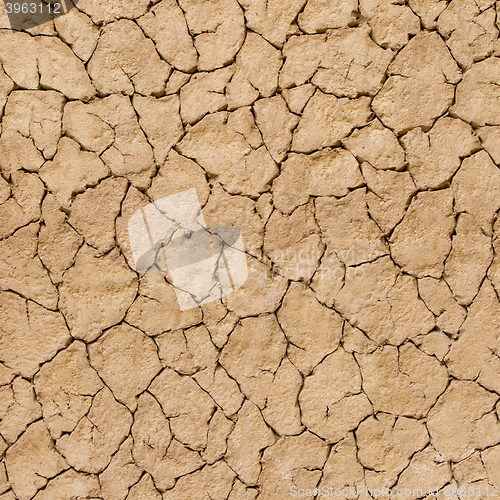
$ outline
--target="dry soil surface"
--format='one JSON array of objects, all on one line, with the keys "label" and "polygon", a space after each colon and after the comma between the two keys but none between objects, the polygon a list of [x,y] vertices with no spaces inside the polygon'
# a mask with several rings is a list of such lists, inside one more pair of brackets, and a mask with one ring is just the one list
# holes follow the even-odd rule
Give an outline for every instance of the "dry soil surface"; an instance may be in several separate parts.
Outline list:
[{"label": "dry soil surface", "polygon": [[[81,0],[70,13],[27,32],[11,31],[2,5],[0,37],[0,104],[2,111],[0,146],[0,500],[281,500],[321,490],[339,498],[367,499],[388,487],[399,500],[426,498],[431,487],[442,500],[493,499],[500,484],[500,60],[499,3],[492,0],[239,0]],[[250,275],[243,288],[218,302],[180,312],[172,285],[163,276],[136,272],[126,228],[132,213],[153,201],[195,187],[208,225],[230,225],[242,231]]]}]

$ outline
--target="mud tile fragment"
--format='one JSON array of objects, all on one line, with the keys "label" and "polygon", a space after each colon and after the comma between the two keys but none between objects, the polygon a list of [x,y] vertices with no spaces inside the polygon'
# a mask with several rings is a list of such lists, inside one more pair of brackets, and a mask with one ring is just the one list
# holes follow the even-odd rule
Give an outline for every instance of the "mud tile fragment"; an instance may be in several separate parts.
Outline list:
[{"label": "mud tile fragment", "polygon": [[234,422],[227,418],[221,410],[217,409],[210,422],[207,441],[207,446],[202,453],[202,457],[210,466],[224,457],[227,449],[227,438],[234,427]]},{"label": "mud tile fragment", "polygon": [[452,114],[474,125],[480,126],[489,125],[500,125],[500,107],[499,102],[500,88],[497,84],[497,77],[500,65],[500,60],[496,57],[491,57],[483,61],[473,64],[465,73],[462,80],[457,87],[456,92],[455,103],[451,110]]},{"label": "mud tile fragment", "polygon": [[459,461],[468,456],[477,449],[482,449],[500,442],[500,425],[494,412],[494,407],[498,397],[484,389],[475,382],[452,380],[446,391],[440,398],[429,414],[427,424],[433,445],[437,451],[444,455],[447,460]]},{"label": "mud tile fragment", "polygon": [[417,14],[420,18],[421,23],[424,28],[429,30],[437,28],[437,21],[441,13],[447,8],[447,4],[446,0],[409,0],[408,4],[415,14]]},{"label": "mud tile fragment", "polygon": [[11,195],[11,188],[8,182],[1,176],[0,177],[0,205],[1,205],[7,201]]},{"label": "mud tile fragment", "polygon": [[[10,490],[10,485],[8,480],[4,461],[3,460],[0,464],[0,495],[4,493],[8,490]],[[2,446],[3,450],[2,453],[2,457],[7,446],[5,442],[2,437]],[[11,491],[12,496],[13,498],[13,494]]]},{"label": "mud tile fragment", "polygon": [[215,405],[212,399],[199,386],[192,378],[179,375],[173,369],[166,368],[151,382],[150,391],[159,401],[165,414],[169,419],[172,432],[176,439],[191,449],[200,450],[206,446],[207,441],[208,423],[215,409]]},{"label": "mud tile fragment", "polygon": [[190,72],[196,69],[198,56],[191,37],[189,33],[184,14],[178,4],[173,0],[167,0],[157,4],[148,12],[137,21],[147,36],[151,38],[155,43],[156,48],[162,57],[171,65],[178,70],[185,72]]},{"label": "mud tile fragment", "polygon": [[[8,179],[13,172],[23,169],[32,172],[37,172],[43,164],[45,160],[41,153],[35,146],[32,139],[28,137],[24,137],[18,130],[13,130],[9,129],[4,125],[3,132],[0,138],[0,149],[2,156],[0,160],[0,169]],[[9,119],[4,117],[4,124],[8,124]],[[16,125],[12,125],[16,128]]]},{"label": "mud tile fragment", "polygon": [[342,144],[361,162],[367,162],[374,168],[383,170],[387,169],[400,170],[405,166],[405,152],[399,143],[395,134],[389,129],[383,126],[379,120],[374,120],[367,126],[355,131],[348,137],[342,140]]},{"label": "mud tile fragment", "polygon": [[35,48],[36,42],[29,34],[11,30],[4,29],[0,33],[0,55],[4,72],[19,86],[26,89],[37,89],[39,82],[39,76]]},{"label": "mud tile fragment", "polygon": [[460,484],[467,484],[473,482],[477,482],[488,478],[483,464],[481,460],[481,456],[479,452],[475,452],[469,457],[455,465],[452,468],[454,476]]},{"label": "mud tile fragment", "polygon": [[40,206],[45,189],[41,181],[36,175],[21,171],[16,171],[11,174],[11,185],[7,184],[6,185],[12,195],[0,207],[0,238],[5,238],[11,235],[18,229],[40,218]]},{"label": "mud tile fragment", "polygon": [[278,168],[265,148],[262,147],[254,151],[243,136],[232,129],[227,123],[229,113],[221,112],[206,116],[191,129],[177,146],[180,153],[190,158],[194,158],[206,171],[228,189],[231,194],[243,194],[256,197],[261,193],[268,190],[270,182],[278,174]]},{"label": "mud tile fragment", "polygon": [[430,444],[428,447],[414,455],[409,466],[401,473],[395,486],[396,490],[411,491],[410,495],[400,495],[399,498],[408,498],[413,500],[422,496],[426,493],[425,488],[422,484],[422,478],[425,478],[428,484],[436,485],[431,488],[440,489],[452,479],[452,474],[449,463],[446,461],[445,457],[436,451]]},{"label": "mud tile fragment", "polygon": [[284,159],[290,146],[292,139],[292,132],[299,120],[296,116],[289,112],[285,100],[280,96],[276,96],[268,99],[260,99],[254,103],[253,107],[256,117],[256,122],[263,136],[266,146],[274,160],[278,163]]},{"label": "mud tile fragment", "polygon": [[115,176],[121,176],[130,180],[133,185],[143,189],[148,187],[155,170],[153,154],[152,149],[139,125],[136,112],[127,96],[119,95],[113,95],[103,99],[97,99],[88,104],[76,103],[70,103],[65,107],[64,126],[65,132],[85,148],[101,154],[101,158]]},{"label": "mud tile fragment", "polygon": [[299,434],[303,429],[298,401],[298,395],[302,386],[303,379],[300,373],[294,365],[290,362],[288,358],[284,358],[274,377],[269,389],[266,406],[261,412],[267,424],[273,428],[280,435],[292,435]]},{"label": "mud tile fragment", "polygon": [[194,39],[194,44],[199,56],[198,61],[198,71],[211,71],[226,65],[233,60],[243,43],[245,36],[244,16],[241,8],[235,0],[210,1],[201,3],[193,0],[181,0],[179,4],[184,13],[190,34]]},{"label": "mud tile fragment", "polygon": [[255,89],[246,77],[241,71],[237,71],[226,88],[227,104],[227,109],[231,111],[244,107],[252,105],[259,96],[259,91]]},{"label": "mud tile fragment", "polygon": [[446,334],[438,330],[433,330],[427,334],[421,335],[414,338],[413,341],[421,350],[430,356],[435,356],[438,360],[442,361],[450,349],[452,342]]},{"label": "mud tile fragment", "polygon": [[270,216],[273,210],[273,196],[269,193],[264,193],[258,198],[256,205],[256,210],[259,215],[262,219],[265,224]]},{"label": "mud tile fragment", "polygon": [[[168,491],[163,494],[163,500],[175,500],[179,498],[193,498],[198,497],[204,500],[225,500],[231,490],[232,482],[235,476],[234,472],[224,461],[220,461],[215,464],[206,466],[202,469],[179,479],[174,488]],[[200,497],[200,490],[203,492]]]},{"label": "mud tile fragment", "polygon": [[304,381],[304,386],[299,396],[299,402],[302,413],[302,422],[313,432],[318,435],[328,443],[335,443],[342,439],[346,434],[356,428],[361,421],[372,412],[371,404],[361,388],[361,373],[353,355],[345,352],[342,348],[338,348],[335,352],[326,357]]},{"label": "mud tile fragment", "polygon": [[178,96],[168,96],[160,99],[150,96],[146,97],[134,95],[132,102],[134,107],[138,114],[140,126],[144,131],[148,140],[152,145],[155,159],[158,165],[163,164],[172,146],[182,137],[184,130],[179,114],[179,100]]},{"label": "mud tile fragment", "polygon": [[45,363],[35,377],[35,388],[37,399],[41,402],[44,421],[53,439],[58,439],[63,435],[73,431],[82,417],[88,413],[92,403],[92,399],[101,389],[103,385],[97,374],[90,366],[87,358],[85,345],[78,341],[72,343],[68,348],[58,353],[49,363]]},{"label": "mud tile fragment", "polygon": [[215,185],[208,202],[203,211],[208,226],[224,225],[238,228],[242,236],[246,252],[258,258],[261,256],[263,242],[264,230],[263,224],[261,219],[255,210],[255,202],[243,196],[229,196],[220,185]]},{"label": "mud tile fragment", "polygon": [[408,465],[413,454],[417,451],[422,450],[429,441],[429,437],[424,422],[404,417],[398,417],[384,413],[380,413],[375,417],[371,416],[362,422],[356,432],[356,441],[359,448],[358,454],[360,461],[367,470],[366,475],[367,487],[372,488],[390,488],[397,480],[398,476]]},{"label": "mud tile fragment", "polygon": [[228,124],[234,131],[243,135],[252,148],[257,149],[263,144],[263,141],[261,133],[255,122],[254,116],[250,107],[242,107],[232,112],[228,117]]},{"label": "mud tile fragment", "polygon": [[[62,210],[56,198],[51,194],[47,194],[44,199],[42,205],[42,216],[43,224],[40,229],[38,247],[38,254],[43,264],[49,271],[51,280],[55,283],[60,283],[63,279],[63,273],[74,263],[74,259],[83,241],[82,237],[67,223],[66,216]],[[58,245],[53,245],[56,240]]]},{"label": "mud tile fragment", "polygon": [[127,193],[121,204],[121,210],[120,214],[116,219],[115,225],[116,231],[116,241],[117,245],[129,266],[133,269],[135,268],[135,263],[130,246],[128,223],[131,216],[138,210],[148,205],[151,201],[148,197],[133,186],[129,186]]},{"label": "mud tile fragment", "polygon": [[56,450],[43,421],[37,421],[29,426],[26,431],[15,444],[11,446],[7,452],[5,462],[10,482],[18,500],[30,500],[36,492],[47,484],[49,479],[57,475],[68,467],[64,459]]},{"label": "mud tile fragment", "polygon": [[234,328],[239,318],[233,313],[229,313],[225,305],[221,302],[214,301],[203,305],[202,307],[203,313],[203,321],[206,327],[209,331],[212,342],[220,349],[226,344],[230,333]]},{"label": "mud tile fragment", "polygon": [[308,155],[291,153],[282,165],[280,175],[273,181],[273,203],[282,213],[289,214],[299,206],[307,203],[310,196],[332,196],[341,197],[347,195],[351,189],[361,186],[364,182],[357,162],[353,155],[343,149],[327,149]]},{"label": "mud tile fragment", "polygon": [[369,36],[370,30],[366,28],[354,28],[335,31],[328,34],[325,46],[325,51],[322,55],[319,69],[310,81],[324,92],[334,94],[339,97],[345,97],[354,98],[360,95],[374,95],[381,86],[385,76],[385,72],[393,56],[391,51],[381,49]]},{"label": "mud tile fragment", "polygon": [[44,36],[32,38],[35,42],[35,52],[37,59],[37,66],[40,77],[40,85],[44,88],[53,89],[60,92],[69,99],[76,99],[87,101],[95,95],[95,89],[81,60],[77,58],[70,48],[57,37],[49,37]]},{"label": "mud tile fragment", "polygon": [[233,486],[230,494],[227,500],[255,500],[259,494],[258,490],[255,488],[247,488],[246,485],[237,479],[233,482]]},{"label": "mud tile fragment", "polygon": [[340,141],[350,133],[353,128],[367,124],[371,114],[368,97],[362,97],[355,99],[340,98],[317,91],[305,107],[302,117],[294,133],[292,144],[292,151],[308,153],[324,147],[339,145]]},{"label": "mud tile fragment", "polygon": [[303,110],[307,103],[314,93],[315,87],[311,84],[305,84],[297,87],[286,89],[282,89],[282,96],[286,101],[289,108],[293,113],[300,114]]},{"label": "mud tile fragment", "polygon": [[177,441],[172,439],[169,423],[156,399],[147,392],[140,396],[132,430],[132,435],[134,444],[133,457],[136,463],[153,477],[156,487],[163,491],[173,487],[175,483],[175,478],[194,471],[202,466],[203,462],[197,453],[186,448]]},{"label": "mud tile fragment", "polygon": [[345,265],[350,266],[368,262],[387,254],[388,250],[383,240],[382,232],[376,224],[369,216],[366,201],[366,190],[362,188],[353,191],[339,200],[333,198],[323,197],[315,199],[316,215],[318,224],[322,231],[322,241],[325,242],[329,251],[334,251]]},{"label": "mud tile fragment", "polygon": [[241,318],[265,313],[274,312],[280,305],[282,298],[286,291],[288,283],[286,279],[276,273],[272,273],[269,267],[253,258],[247,257],[248,273],[247,281],[235,292],[230,294],[223,299],[229,311]]},{"label": "mud tile fragment", "polygon": [[130,435],[121,445],[119,449],[112,458],[107,468],[99,474],[99,481],[101,488],[101,494],[105,500],[124,500],[128,494],[129,488],[137,482],[141,476],[142,471],[134,462],[132,455],[132,450],[134,443]]},{"label": "mud tile fragment", "polygon": [[264,38],[277,47],[281,48],[288,35],[297,32],[297,27],[295,23],[297,15],[305,5],[306,0],[292,0],[284,4],[278,0],[240,0],[239,2],[245,12],[246,23],[247,27],[263,36]]},{"label": "mud tile fragment", "polygon": [[130,500],[161,500],[162,496],[156,489],[153,481],[151,477],[147,474],[145,474],[138,483],[133,486],[130,490],[129,494],[127,498]]},{"label": "mud tile fragment", "polygon": [[163,365],[173,369],[184,375],[191,375],[201,388],[209,394],[226,415],[230,416],[237,412],[241,406],[243,397],[235,381],[229,377],[224,369],[217,364],[218,358],[218,352],[211,340],[210,334],[204,324],[185,330],[178,330],[161,335],[155,339],[158,346],[158,354]]},{"label": "mud tile fragment", "polygon": [[409,165],[408,169],[419,188],[437,188],[444,187],[450,180],[460,166],[461,158],[480,148],[480,142],[473,134],[472,128],[467,124],[459,120],[448,117],[438,118],[436,123],[429,133],[425,134],[420,128],[415,128],[403,136],[401,140],[405,148]]},{"label": "mud tile fragment", "polygon": [[201,311],[197,308],[181,312],[178,305],[174,287],[161,276],[156,274],[148,273],[141,278],[139,290],[139,295],[129,309],[125,318],[128,323],[134,326],[150,336],[158,335],[163,332],[181,328],[185,328],[196,324],[200,322],[202,317]]},{"label": "mud tile fragment", "polygon": [[63,137],[59,143],[57,152],[52,161],[46,162],[40,170],[40,176],[50,190],[56,197],[61,206],[66,209],[70,207],[75,194],[81,193],[87,188],[95,185],[102,179],[109,175],[109,169],[96,154],[88,151],[82,151],[78,143],[67,137]]},{"label": "mud tile fragment", "polygon": [[338,311],[347,318],[352,325],[361,329],[368,337],[379,345],[387,343],[399,345],[406,339],[431,331],[435,325],[434,317],[418,296],[416,280],[406,275],[399,275],[398,270],[389,257],[382,257],[374,262],[347,269],[344,286],[333,300],[333,304]]},{"label": "mud tile fragment", "polygon": [[284,48],[286,59],[280,74],[280,82],[283,89],[304,84],[309,80],[323,92],[341,97],[347,97],[354,98],[360,95],[373,95],[381,86],[387,67],[393,56],[390,50],[383,50],[369,37],[370,29],[366,26],[361,28],[351,28],[328,31],[327,35],[319,35],[291,37],[287,42]]},{"label": "mud tile fragment", "polygon": [[227,105],[227,100],[224,94],[225,88],[234,73],[234,67],[227,67],[211,72],[194,74],[189,81],[180,89],[180,96],[181,116],[184,122],[193,124],[200,120],[204,115],[225,109]]},{"label": "mud tile fragment", "polygon": [[99,482],[96,476],[83,474],[70,469],[50,481],[43,491],[39,492],[34,498],[34,500],[51,500],[55,498],[62,500],[72,500],[75,496],[85,498],[91,498],[100,496],[100,487]]},{"label": "mud tile fragment", "polygon": [[168,95],[176,94],[182,87],[184,85],[191,79],[191,75],[175,70],[174,70],[167,81],[165,89],[165,94]]},{"label": "mud tile fragment", "polygon": [[459,212],[466,212],[472,215],[481,229],[487,236],[491,236],[492,232],[492,224],[496,213],[500,206],[500,171],[492,161],[488,154],[484,150],[479,152],[463,160],[461,167],[454,177],[451,186],[455,196],[455,209]]},{"label": "mud tile fragment", "polygon": [[147,192],[150,197],[153,201],[157,201],[165,197],[188,189],[195,188],[201,205],[203,206],[207,201],[210,191],[205,172],[197,163],[171,150],[165,162],[159,170],[158,175],[153,180],[151,186]]},{"label": "mud tile fragment", "polygon": [[363,163],[361,167],[363,175],[368,187],[366,198],[369,214],[375,221],[385,234],[389,234],[392,230],[403,218],[407,207],[411,198],[415,193],[417,189],[410,174],[406,172],[381,171],[375,169],[368,163]]},{"label": "mud tile fragment", "polygon": [[322,57],[326,50],[326,36],[323,34],[320,35],[300,36],[290,36],[283,48],[283,54],[285,61],[280,71],[279,80],[280,87],[283,89],[288,89],[304,85],[309,82],[310,78],[315,74],[321,62]]},{"label": "mud tile fragment", "polygon": [[307,33],[323,32],[325,29],[346,27],[355,23],[357,19],[356,14],[358,7],[357,1],[351,0],[343,0],[339,2],[331,3],[324,0],[313,0],[307,2],[305,7],[298,17],[298,24],[301,29]]},{"label": "mud tile fragment", "polygon": [[[233,99],[244,91],[245,87],[243,81],[247,82],[258,91],[261,96],[265,97],[269,97],[276,92],[278,85],[278,72],[282,64],[282,57],[279,51],[263,38],[257,34],[252,32],[248,32],[244,43],[236,58],[236,72],[235,77],[229,86],[229,92],[233,93]],[[239,99],[243,98],[242,94]]]},{"label": "mud tile fragment", "polygon": [[[62,94],[52,91],[27,91],[17,90],[10,94],[4,111],[5,115],[2,121],[2,131],[10,130],[16,131],[26,138],[31,137],[37,149],[48,159],[52,158],[57,150],[58,142],[61,136],[61,119],[65,100]],[[30,153],[30,159],[34,157],[34,153]]]},{"label": "mud tile fragment", "polygon": [[103,257],[85,244],[77,254],[74,265],[65,273],[63,283],[59,290],[60,294],[60,308],[69,324],[72,336],[89,341],[95,340],[104,330],[118,323],[122,320],[133,301],[137,291],[137,277],[126,264],[124,259],[115,248]]},{"label": "mud tile fragment", "polygon": [[279,497],[283,491],[290,492],[290,487],[295,486],[302,489],[309,488],[313,489],[317,483],[320,470],[325,464],[328,454],[328,447],[324,442],[312,433],[305,431],[299,436],[285,437],[280,439],[274,444],[265,450],[262,459],[262,471],[259,481],[262,485],[262,498],[266,500]]},{"label": "mud tile fragment", "polygon": [[[455,221],[453,209],[454,198],[451,189],[445,190],[420,192],[413,198],[405,216],[401,222],[396,228],[391,236],[391,253],[394,260],[405,271],[417,277],[429,276],[438,278],[442,275],[445,261],[451,249],[451,236],[455,227]],[[454,206],[458,211],[461,208]]]},{"label": "mud tile fragment", "polygon": [[[290,344],[288,348],[288,354],[293,364],[306,376],[328,355],[335,351],[339,344],[342,333],[343,321],[339,314],[320,304],[316,299],[312,291],[304,285],[299,283],[292,283],[283,300],[283,304],[277,315],[279,322]],[[316,318],[313,325],[311,318]]]},{"label": "mud tile fragment", "polygon": [[349,432],[341,441],[332,446],[328,459],[324,467],[323,477],[321,479],[320,487],[327,487],[329,492],[338,488],[342,489],[352,487],[361,489],[358,498],[366,499],[367,495],[362,493],[361,488],[365,487],[364,474],[363,468],[357,457],[357,447],[353,433]]},{"label": "mud tile fragment", "polygon": [[78,470],[90,473],[98,473],[106,468],[115,452],[119,449],[120,445],[129,433],[133,418],[129,411],[122,405],[117,402],[109,389],[105,387],[94,396],[89,412],[79,422],[71,434],[64,434],[56,442],[57,449],[65,457],[69,464]]},{"label": "mud tile fragment", "polygon": [[225,460],[232,470],[236,472],[241,479],[246,484],[251,486],[257,483],[261,469],[260,459],[262,455],[262,450],[275,443],[275,438],[270,428],[266,426],[258,409],[253,403],[247,400],[238,413],[238,419],[234,428],[228,438],[228,447]]},{"label": "mud tile fragment", "polygon": [[494,161],[498,165],[500,162],[500,127],[496,126],[486,126],[478,129],[477,132],[481,140],[482,146],[490,155]]},{"label": "mud tile fragment", "polygon": [[89,352],[90,362],[113,392],[117,400],[127,405],[131,411],[135,410],[137,403],[137,396],[145,390],[161,368],[154,341],[138,330],[125,325],[119,325],[110,329],[94,343],[89,346]]},{"label": "mud tile fragment", "polygon": [[5,72],[2,67],[0,70],[0,111],[3,111],[8,96],[15,86],[14,82],[12,80]]},{"label": "mud tile fragment", "polygon": [[99,35],[99,29],[87,15],[75,8],[63,16],[58,17],[54,21],[55,28],[63,41],[70,45],[74,53],[84,62],[88,61],[96,47]]},{"label": "mud tile fragment", "polygon": [[377,348],[377,344],[366,336],[359,328],[353,327],[348,321],[344,322],[342,338],[342,345],[345,351],[351,353],[358,352],[356,353],[367,354],[372,353]]},{"label": "mud tile fragment", "polygon": [[[460,329],[460,335],[457,341],[453,343],[449,353],[445,358],[450,374],[462,380],[475,380],[490,390],[498,390],[499,385],[500,361],[498,355],[500,351],[497,338],[500,332],[498,317],[500,313],[500,307],[497,296],[489,281],[485,279],[480,290],[469,309],[467,317]],[[481,332],[480,337],[476,332]]]},{"label": "mud tile fragment", "polygon": [[484,465],[486,471],[490,480],[494,485],[499,484],[500,480],[499,472],[500,470],[499,466],[500,464],[500,446],[495,446],[487,449],[481,452],[481,459]]},{"label": "mud tile fragment", "polygon": [[0,241],[0,289],[14,291],[29,299],[33,300],[42,306],[52,310],[56,309],[58,302],[57,290],[51,281],[37,254],[39,224],[33,223],[19,229],[9,238]]},{"label": "mud tile fragment", "polygon": [[4,386],[0,388],[0,433],[5,440],[9,443],[15,442],[20,434],[34,421],[41,417],[41,407],[35,397],[32,384],[23,378],[19,377],[14,380],[10,386]]},{"label": "mud tile fragment", "polygon": [[311,280],[310,286],[319,301],[329,307],[333,306],[337,295],[344,285],[344,280],[346,273],[346,266],[338,257],[336,252],[327,248],[321,258],[320,263]]},{"label": "mud tile fragment", "polygon": [[[219,362],[236,381],[244,394],[260,408],[264,407],[269,387],[286,351],[286,339],[274,315],[265,315],[242,319],[230,335],[228,342],[222,350]],[[254,333],[258,331],[258,336]]]},{"label": "mud tile fragment", "polygon": [[409,7],[403,4],[393,3],[388,3],[381,0],[362,0],[359,7],[361,15],[368,19],[368,23],[372,30],[372,36],[375,42],[385,48],[387,47],[397,50],[406,45],[411,35],[417,35],[420,31],[420,20],[412,11]]},{"label": "mud tile fragment", "polygon": [[9,292],[1,292],[2,299],[0,308],[2,319],[0,329],[2,333],[0,337],[0,354],[2,361],[16,372],[29,379],[38,370],[39,365],[49,360],[61,349],[68,345],[70,338],[68,330],[63,317],[59,312],[50,311],[32,301],[26,301],[16,294]]},{"label": "mud tile fragment", "polygon": [[437,318],[436,325],[445,333],[455,336],[467,315],[466,309],[457,303],[446,281],[432,278],[422,278],[418,280],[419,294],[427,306]]},{"label": "mud tile fragment", "polygon": [[109,23],[116,19],[125,18],[132,19],[137,18],[145,14],[149,3],[148,0],[132,0],[126,3],[124,3],[119,0],[112,0],[104,4],[96,0],[80,0],[78,7],[88,15],[90,16],[95,24]]},{"label": "mud tile fragment", "polygon": [[312,205],[308,204],[299,207],[289,216],[282,215],[279,211],[274,211],[267,224],[264,240],[264,252],[274,263],[279,273],[288,279],[308,281],[314,273],[323,252],[324,247],[321,241],[320,232],[314,216]]},{"label": "mud tile fragment", "polygon": [[[113,142],[115,137],[115,133],[111,125],[108,123],[96,113],[96,105],[85,104],[79,101],[73,101],[66,104],[64,108],[63,125],[63,133],[77,142],[86,150],[93,151],[99,155],[107,149]],[[60,143],[63,145],[66,138]]]},{"label": "mud tile fragment", "polygon": [[71,214],[69,218],[70,223],[84,238],[87,244],[98,249],[101,253],[105,253],[112,249],[115,245],[115,220],[120,211],[122,199],[125,195],[127,187],[127,181],[122,178],[110,178],[102,181],[99,185],[94,188],[89,188],[83,193],[76,196],[71,208]]},{"label": "mud tile fragment", "polygon": [[452,241],[452,249],[445,263],[444,277],[454,294],[455,298],[459,304],[464,305],[470,304],[478,292],[480,286],[493,259],[493,251],[490,238],[483,233],[472,215],[463,213],[458,216],[455,232]]},{"label": "mud tile fragment", "polygon": [[[413,38],[398,54],[388,69],[389,77],[380,91],[374,99],[372,105],[374,111],[383,124],[391,128],[398,135],[415,127],[421,126],[429,129],[436,118],[444,113],[453,102],[454,94],[454,85],[461,80],[461,73],[444,42],[436,32],[422,32]],[[424,87],[425,93],[421,92]]]},{"label": "mud tile fragment", "polygon": [[493,6],[484,10],[473,0],[459,1],[453,0],[439,17],[437,25],[440,33],[447,38],[446,42],[457,62],[464,68],[469,68],[476,61],[481,60],[492,54],[494,43],[499,33],[495,24],[496,14]]},{"label": "mud tile fragment", "polygon": [[158,95],[162,93],[171,70],[170,66],[160,58],[152,41],[146,38],[140,28],[133,22],[127,18],[108,24],[103,30],[98,42],[97,47],[88,63],[88,72],[101,96],[116,93],[122,93],[130,95],[136,92],[142,95]]},{"label": "mud tile fragment", "polygon": [[[373,404],[375,411],[382,411],[396,415],[417,418],[422,418],[435,403],[438,398],[444,391],[448,382],[446,367],[438,362],[435,358],[428,356],[415,347],[412,343],[405,343],[399,349],[391,346],[385,346],[371,354],[355,354],[356,358],[359,363],[363,379],[363,388]],[[390,382],[391,392],[385,389]]]}]

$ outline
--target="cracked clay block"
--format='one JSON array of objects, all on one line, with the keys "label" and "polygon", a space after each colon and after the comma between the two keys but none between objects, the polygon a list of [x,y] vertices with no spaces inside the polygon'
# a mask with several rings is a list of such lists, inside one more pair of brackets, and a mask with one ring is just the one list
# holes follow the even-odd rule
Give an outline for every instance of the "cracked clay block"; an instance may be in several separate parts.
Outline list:
[{"label": "cracked clay block", "polygon": [[[500,1],[484,0],[79,0],[65,13],[34,27],[10,29],[19,16],[7,1],[0,12],[0,500],[283,500],[290,497],[358,500],[493,500],[500,478]],[[172,214],[180,266],[143,269],[128,224],[175,194],[178,215],[185,209],[183,191],[201,210],[200,231],[184,231],[182,216]],[[205,279],[224,286],[212,288],[204,305],[181,311],[177,297]],[[142,241],[162,262],[170,248],[162,227],[148,218]],[[215,269],[202,266],[218,248],[218,226],[237,230],[242,240],[228,241]]]}]

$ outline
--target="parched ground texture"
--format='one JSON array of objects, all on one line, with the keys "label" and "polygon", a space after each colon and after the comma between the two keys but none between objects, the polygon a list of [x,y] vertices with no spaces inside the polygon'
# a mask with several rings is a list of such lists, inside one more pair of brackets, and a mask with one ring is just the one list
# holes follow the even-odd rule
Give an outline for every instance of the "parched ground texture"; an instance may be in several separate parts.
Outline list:
[{"label": "parched ground texture", "polygon": [[[10,31],[5,10],[0,20],[0,104],[3,109],[0,152],[0,500],[40,500],[282,500],[303,489],[358,487],[360,499],[368,499],[366,488],[404,489],[398,499],[426,498],[429,488],[440,490],[439,500],[494,497],[500,482],[500,23],[500,3],[492,0],[340,0],[160,0],[81,0],[69,14],[27,32]],[[195,187],[208,225],[230,225],[242,231],[250,277],[239,291],[206,306],[180,312],[172,285],[162,276],[135,271],[126,226],[133,212],[153,201]]]}]

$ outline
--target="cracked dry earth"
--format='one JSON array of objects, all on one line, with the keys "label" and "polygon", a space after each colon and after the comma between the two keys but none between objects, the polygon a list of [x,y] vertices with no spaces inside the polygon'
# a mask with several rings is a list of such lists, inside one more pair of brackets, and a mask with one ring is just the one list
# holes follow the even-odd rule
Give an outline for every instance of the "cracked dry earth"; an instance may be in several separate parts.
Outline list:
[{"label": "cracked dry earth", "polygon": [[[409,489],[400,499],[426,498],[428,488],[440,489],[439,500],[489,498],[500,483],[500,62],[499,3],[491,0],[411,0],[399,3],[386,0],[207,0],[107,0],[81,0],[69,14],[27,32],[13,32],[2,10],[0,37],[0,98],[3,111],[0,144],[0,500],[102,500],[278,500],[290,498],[292,489],[359,487],[359,500],[369,499],[365,488]],[[180,313],[172,285],[163,276],[135,272],[126,226],[133,212],[153,201],[195,187],[208,225],[230,225],[242,231],[250,275],[243,288],[219,301]],[[446,486],[473,488],[458,494]]]}]

